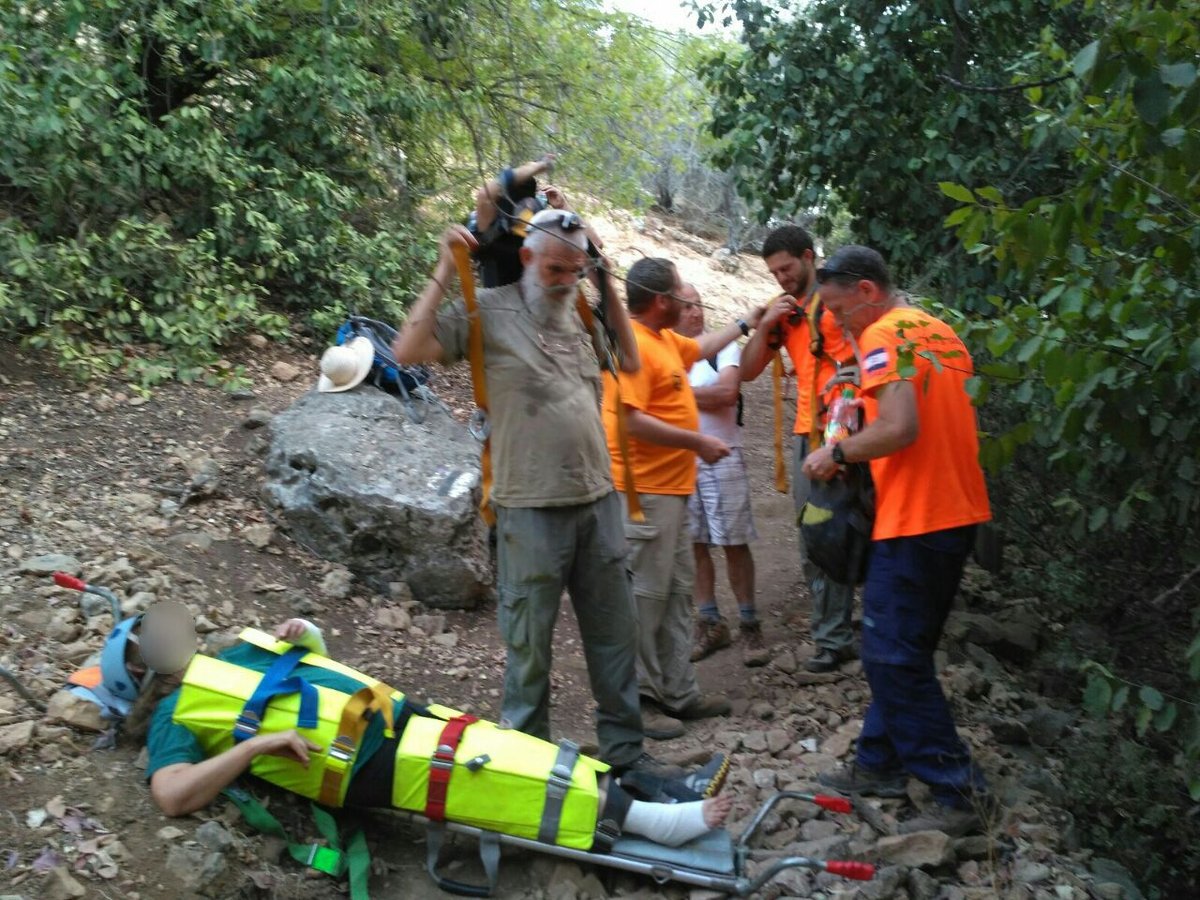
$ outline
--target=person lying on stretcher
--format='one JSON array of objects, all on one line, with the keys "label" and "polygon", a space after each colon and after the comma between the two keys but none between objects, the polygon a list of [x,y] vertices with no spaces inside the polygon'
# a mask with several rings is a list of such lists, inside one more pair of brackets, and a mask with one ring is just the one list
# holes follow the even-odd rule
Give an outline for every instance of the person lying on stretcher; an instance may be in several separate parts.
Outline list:
[{"label": "person lying on stretcher", "polygon": [[238,644],[214,657],[195,653],[192,618],[183,605],[163,602],[150,607],[141,623],[139,639],[125,647],[126,670],[144,690],[128,716],[125,731],[137,737],[148,731],[148,775],[152,799],[167,816],[182,816],[203,808],[246,771],[276,785],[331,806],[395,808],[509,834],[586,850],[629,832],[669,846],[681,845],[722,824],[732,808],[732,797],[717,795],[729,766],[721,755],[682,779],[663,780],[631,771],[617,780],[605,764],[581,755],[569,742],[557,745],[434,705],[423,707],[369,676],[328,659],[320,629],[304,619],[288,619],[270,635],[247,628]]}]

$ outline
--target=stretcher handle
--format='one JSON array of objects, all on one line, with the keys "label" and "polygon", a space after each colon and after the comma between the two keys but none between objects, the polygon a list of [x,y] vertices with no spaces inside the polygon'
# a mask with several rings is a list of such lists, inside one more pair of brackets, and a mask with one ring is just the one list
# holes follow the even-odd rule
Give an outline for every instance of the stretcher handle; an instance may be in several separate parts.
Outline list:
[{"label": "stretcher handle", "polygon": [[829,811],[841,813],[848,813],[852,812],[852,806],[851,801],[847,798],[839,796],[823,795],[812,795],[811,802]]},{"label": "stretcher handle", "polygon": [[55,571],[52,576],[55,583],[59,586],[64,588],[83,592],[87,590],[87,583],[81,579],[61,571]]},{"label": "stretcher handle", "polygon": [[854,861],[825,861],[823,868],[829,873],[854,880],[868,881],[873,879],[875,872],[875,865]]}]

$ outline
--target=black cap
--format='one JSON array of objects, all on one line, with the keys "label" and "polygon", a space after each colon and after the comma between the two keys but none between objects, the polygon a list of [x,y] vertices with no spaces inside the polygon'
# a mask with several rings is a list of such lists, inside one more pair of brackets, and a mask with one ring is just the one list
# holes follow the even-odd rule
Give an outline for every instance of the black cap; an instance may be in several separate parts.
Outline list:
[{"label": "black cap", "polygon": [[886,289],[892,285],[889,271],[882,255],[875,250],[861,245],[847,245],[838,249],[816,272],[818,284],[835,277],[867,279]]}]

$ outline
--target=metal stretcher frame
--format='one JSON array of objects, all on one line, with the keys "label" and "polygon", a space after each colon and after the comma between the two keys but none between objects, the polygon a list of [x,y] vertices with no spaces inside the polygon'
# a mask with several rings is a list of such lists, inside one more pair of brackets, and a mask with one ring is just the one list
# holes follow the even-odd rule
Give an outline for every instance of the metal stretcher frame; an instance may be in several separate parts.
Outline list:
[{"label": "metal stretcher frame", "polygon": [[[500,846],[510,846],[553,855],[580,863],[600,865],[651,877],[658,885],[673,881],[745,897],[757,891],[783,871],[794,868],[809,868],[857,880],[871,880],[876,867],[868,863],[854,861],[820,860],[802,856],[781,857],[751,879],[746,868],[752,852],[751,844],[771,810],[783,800],[804,800],[837,812],[851,812],[851,803],[843,798],[783,790],[763,803],[742,835],[734,842],[722,828],[709,833],[704,853],[720,857],[720,868],[689,865],[678,860],[688,848],[669,848],[640,838],[632,841],[619,837],[610,851],[580,850],[504,834],[450,821],[434,822],[418,814],[410,814],[412,819],[426,826],[429,839],[427,871],[442,890],[463,896],[488,897],[495,889],[498,873]],[[489,881],[485,884],[472,884],[444,877],[436,869],[445,831],[473,836],[480,842],[480,856]],[[620,851],[623,843],[636,846],[642,852],[636,855]],[[645,849],[654,847],[661,849],[664,858],[653,858]]]}]

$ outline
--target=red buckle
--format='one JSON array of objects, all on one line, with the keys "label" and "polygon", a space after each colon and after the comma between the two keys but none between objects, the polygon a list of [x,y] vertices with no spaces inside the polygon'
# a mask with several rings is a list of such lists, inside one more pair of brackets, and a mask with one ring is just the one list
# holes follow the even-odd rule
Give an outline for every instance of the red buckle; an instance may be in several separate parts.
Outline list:
[{"label": "red buckle", "polygon": [[450,778],[454,768],[456,751],[466,727],[477,721],[478,717],[463,714],[447,721],[439,738],[438,745],[431,758],[425,815],[430,820],[442,822],[445,818],[445,809]]}]

